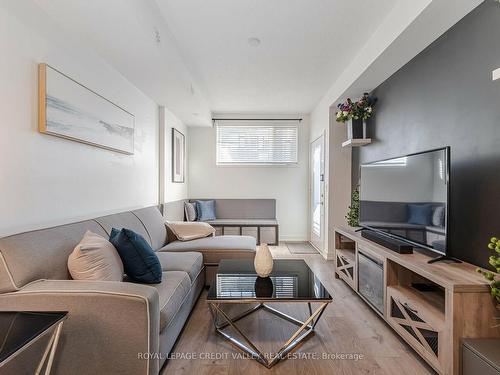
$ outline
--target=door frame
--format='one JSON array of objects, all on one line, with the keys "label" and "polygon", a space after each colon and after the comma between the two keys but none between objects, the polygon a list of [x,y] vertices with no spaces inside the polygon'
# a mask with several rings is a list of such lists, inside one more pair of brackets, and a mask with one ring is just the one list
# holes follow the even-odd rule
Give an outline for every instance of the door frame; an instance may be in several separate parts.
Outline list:
[{"label": "door frame", "polygon": [[[309,182],[308,211],[309,221],[308,225],[309,239],[309,243],[321,253],[324,251],[326,238],[325,233],[325,216],[326,212],[325,205],[325,171],[326,137],[325,130],[316,138],[309,143],[309,171],[308,176]],[[319,240],[313,242],[313,212],[312,214],[313,206],[313,190],[314,186],[313,175],[313,156],[312,158],[313,145],[322,139],[322,168],[323,182],[319,192],[322,194],[322,209],[321,217],[322,215],[320,234]]]}]

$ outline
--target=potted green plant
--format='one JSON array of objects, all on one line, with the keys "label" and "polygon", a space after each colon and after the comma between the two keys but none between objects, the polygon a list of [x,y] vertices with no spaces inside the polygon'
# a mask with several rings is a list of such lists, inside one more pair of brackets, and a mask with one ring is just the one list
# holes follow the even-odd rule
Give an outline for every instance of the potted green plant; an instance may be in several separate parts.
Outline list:
[{"label": "potted green plant", "polygon": [[[491,295],[496,306],[496,309],[500,312],[500,251],[500,240],[496,237],[492,237],[488,245],[488,249],[494,253],[489,257],[489,264],[495,269],[496,273],[478,268],[476,271],[483,275],[490,285]],[[495,317],[496,321],[500,319],[500,317]]]},{"label": "potted green plant", "polygon": [[364,93],[362,97],[356,101],[353,101],[348,97],[345,102],[337,104],[338,109],[336,116],[336,121],[338,122],[347,124],[347,133],[348,139],[367,138],[366,126],[366,122],[372,115],[374,106],[377,100],[374,96],[369,95],[368,93]]},{"label": "potted green plant", "polygon": [[348,209],[347,215],[345,217],[347,221],[347,224],[352,227],[359,227],[359,209],[360,205],[359,200],[359,187],[358,187],[352,192],[351,197],[351,204]]}]

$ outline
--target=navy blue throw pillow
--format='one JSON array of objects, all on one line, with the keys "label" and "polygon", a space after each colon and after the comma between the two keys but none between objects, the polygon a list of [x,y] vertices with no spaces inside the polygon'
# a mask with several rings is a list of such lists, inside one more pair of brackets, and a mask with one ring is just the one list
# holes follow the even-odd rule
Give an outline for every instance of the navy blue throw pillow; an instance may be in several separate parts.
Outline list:
[{"label": "navy blue throw pillow", "polygon": [[407,222],[410,224],[423,225],[429,225],[431,217],[432,207],[430,204],[408,204],[408,218]]},{"label": "navy blue throw pillow", "polygon": [[140,235],[131,230],[127,229],[118,230],[113,227],[109,240],[116,248],[123,263],[125,272],[131,280],[142,283],[153,284],[160,283],[162,279],[162,269],[159,260],[154,251],[144,238]]}]

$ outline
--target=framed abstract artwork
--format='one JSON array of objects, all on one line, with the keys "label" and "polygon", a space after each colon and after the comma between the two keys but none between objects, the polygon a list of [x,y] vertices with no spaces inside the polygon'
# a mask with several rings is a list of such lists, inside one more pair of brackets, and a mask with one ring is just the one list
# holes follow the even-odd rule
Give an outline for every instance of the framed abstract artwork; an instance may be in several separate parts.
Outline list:
[{"label": "framed abstract artwork", "polygon": [[185,180],[185,136],[181,132],[174,128],[172,128],[172,182],[179,183],[183,183]]},{"label": "framed abstract artwork", "polygon": [[134,153],[134,143],[135,119],[133,115],[117,105],[57,70],[46,64],[39,64],[39,132],[71,140],[130,155]]}]

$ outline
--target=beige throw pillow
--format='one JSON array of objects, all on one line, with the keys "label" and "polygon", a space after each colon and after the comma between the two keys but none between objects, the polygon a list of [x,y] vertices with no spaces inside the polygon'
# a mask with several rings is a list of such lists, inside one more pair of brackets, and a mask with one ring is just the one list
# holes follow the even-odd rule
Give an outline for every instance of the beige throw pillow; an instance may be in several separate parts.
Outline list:
[{"label": "beige throw pillow", "polygon": [[115,247],[105,238],[88,230],[83,238],[70,255],[68,259],[68,268],[71,275],[74,280],[89,280],[112,281],[122,281],[124,271],[123,264]]},{"label": "beige throw pillow", "polygon": [[167,222],[166,224],[168,228],[180,241],[187,241],[207,237],[212,235],[215,233],[215,229],[209,224],[204,222],[179,222]]}]

